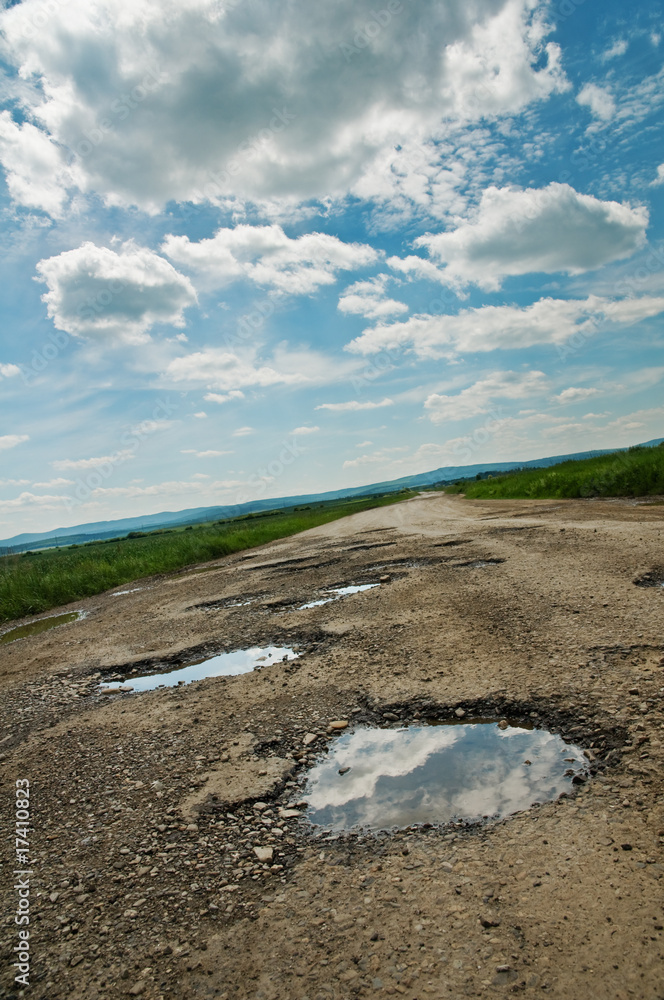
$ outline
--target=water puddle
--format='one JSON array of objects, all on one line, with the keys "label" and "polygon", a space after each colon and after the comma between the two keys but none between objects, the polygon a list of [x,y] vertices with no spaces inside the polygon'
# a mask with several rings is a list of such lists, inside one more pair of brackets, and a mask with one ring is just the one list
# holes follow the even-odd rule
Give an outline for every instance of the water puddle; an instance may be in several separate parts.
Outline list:
[{"label": "water puddle", "polygon": [[452,564],[452,568],[465,568],[478,569],[501,564],[506,561],[501,558],[489,558],[487,559],[481,559],[459,562]]},{"label": "water puddle", "polygon": [[85,616],[84,611],[78,611],[39,619],[25,625],[16,627],[7,631],[0,635],[0,644],[9,643],[19,639],[32,636],[67,623],[79,620]]},{"label": "water puddle", "polygon": [[301,605],[295,610],[301,610],[321,606],[340,599],[346,596],[357,593],[366,591],[381,585],[377,583],[372,584],[356,585],[333,589],[327,592],[327,596],[318,600]]},{"label": "water puddle", "polygon": [[121,596],[138,592],[145,588],[140,587],[135,588],[114,592],[109,596]]},{"label": "water puddle", "polygon": [[161,687],[170,687],[212,677],[240,675],[261,667],[285,660],[289,661],[298,658],[299,654],[289,647],[257,647],[220,654],[199,661],[186,667],[180,667],[165,673],[135,677],[131,676],[121,681],[103,683],[101,692],[124,691],[146,692]]},{"label": "water puddle", "polygon": [[314,826],[330,831],[359,829],[386,830],[425,823],[435,825],[461,820],[469,822],[497,819],[559,797],[561,793],[570,791],[575,777],[586,774],[587,763],[580,748],[565,743],[560,736],[547,731],[482,720],[468,722],[409,726],[405,728],[360,728],[337,739],[327,756],[312,768],[302,797],[309,803],[305,816]]}]

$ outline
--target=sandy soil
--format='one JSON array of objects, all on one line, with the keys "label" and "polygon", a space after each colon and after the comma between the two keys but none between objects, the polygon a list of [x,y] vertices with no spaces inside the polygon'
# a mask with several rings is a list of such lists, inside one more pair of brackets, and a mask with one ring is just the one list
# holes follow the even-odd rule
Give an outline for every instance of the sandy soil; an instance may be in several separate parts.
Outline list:
[{"label": "sandy soil", "polygon": [[[453,997],[516,994],[572,999],[662,998],[664,868],[663,744],[664,587],[634,585],[639,576],[653,584],[663,565],[664,507],[623,502],[475,502],[436,494],[362,514],[192,571],[136,583],[144,589],[118,597],[107,593],[61,610],[86,610],[86,619],[0,648],[4,914],[0,996],[87,1000],[116,997],[335,1000],[358,997]],[[331,739],[330,721],[397,725],[421,717],[450,718],[459,706],[470,714],[531,718],[589,749],[594,775],[573,794],[490,826],[419,829],[375,837],[313,838],[293,805],[306,769]],[[301,658],[247,674],[142,694],[100,695],[99,680],[165,669],[222,651],[269,643],[299,648]],[[11,965],[16,938],[12,809],[17,778],[30,780],[32,819],[30,897],[31,986],[21,995]],[[387,575],[382,586],[319,608],[294,610],[329,586],[373,582]]]}]

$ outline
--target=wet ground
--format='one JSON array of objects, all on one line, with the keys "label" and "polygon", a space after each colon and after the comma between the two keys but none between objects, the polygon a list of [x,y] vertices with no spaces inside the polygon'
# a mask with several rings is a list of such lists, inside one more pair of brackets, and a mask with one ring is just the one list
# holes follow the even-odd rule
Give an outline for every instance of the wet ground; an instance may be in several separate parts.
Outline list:
[{"label": "wet ground", "polygon": [[[17,779],[28,778],[34,831],[31,835],[31,997],[46,1000],[128,997],[347,1000],[357,997],[539,996],[661,1000],[663,889],[664,590],[661,579],[664,508],[626,502],[473,502],[432,495],[354,517],[194,570],[130,585],[120,598],[107,593],[56,612],[86,611],[86,618],[4,645],[0,654],[2,815],[9,824]],[[491,822],[454,798],[454,820],[442,825],[419,814],[406,828],[366,833],[350,817],[318,829],[307,781],[331,764],[339,784],[357,779],[353,740],[376,730],[389,742],[404,732],[481,728],[497,739],[502,719],[526,736],[550,734],[565,767],[562,798],[535,792],[539,804]],[[295,651],[298,659],[271,658],[247,672],[144,691],[100,694],[107,681],[125,687],[225,654],[259,647]],[[16,894],[5,877],[0,996],[19,996],[11,972]],[[397,793],[373,768],[362,807],[396,803]],[[508,768],[513,784],[539,763],[532,744]],[[337,589],[381,583],[329,603],[302,609]],[[418,810],[437,783],[430,772],[409,807]],[[495,749],[485,746],[470,769],[476,775]],[[513,799],[496,796],[496,812],[510,812]],[[2,858],[13,869],[9,837]]]}]

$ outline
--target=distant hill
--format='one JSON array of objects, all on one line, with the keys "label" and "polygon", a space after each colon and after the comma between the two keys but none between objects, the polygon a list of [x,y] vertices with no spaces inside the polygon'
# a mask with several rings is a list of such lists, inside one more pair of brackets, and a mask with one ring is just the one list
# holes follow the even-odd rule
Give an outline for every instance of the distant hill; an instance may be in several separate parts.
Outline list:
[{"label": "distant hill", "polygon": [[[566,461],[592,458],[628,449],[623,448],[588,451],[521,462],[481,463],[475,465],[442,467],[431,471],[365,486],[315,494],[257,500],[234,505],[192,508],[176,512],[163,512],[122,519],[89,523],[42,533],[25,533],[0,541],[0,554],[15,553],[32,549],[78,544],[90,541],[118,537],[137,530],[147,531],[239,517],[246,514],[339,499],[397,491],[406,488],[418,488],[453,482],[489,472],[506,472],[510,470],[552,466]],[[645,447],[657,446],[664,438],[644,442]]]}]

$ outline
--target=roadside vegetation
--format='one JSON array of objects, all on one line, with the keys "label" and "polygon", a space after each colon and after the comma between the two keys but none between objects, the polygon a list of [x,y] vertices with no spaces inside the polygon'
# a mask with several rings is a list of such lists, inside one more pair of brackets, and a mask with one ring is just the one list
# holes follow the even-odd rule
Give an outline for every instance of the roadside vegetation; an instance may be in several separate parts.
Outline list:
[{"label": "roadside vegetation", "polygon": [[460,481],[444,488],[447,493],[462,493],[469,498],[503,498],[507,499],[530,498],[555,499],[559,498],[628,497],[664,495],[664,443],[654,447],[637,446],[628,450],[587,459],[564,462],[548,468],[531,468],[494,476],[488,475],[480,479]]},{"label": "roadside vegetation", "polygon": [[122,538],[0,557],[0,623],[32,615],[150,576],[170,573],[297,533],[367,509],[390,505],[415,495],[412,490],[397,493],[326,502],[303,507],[256,513],[230,520],[147,533],[133,532]]}]

